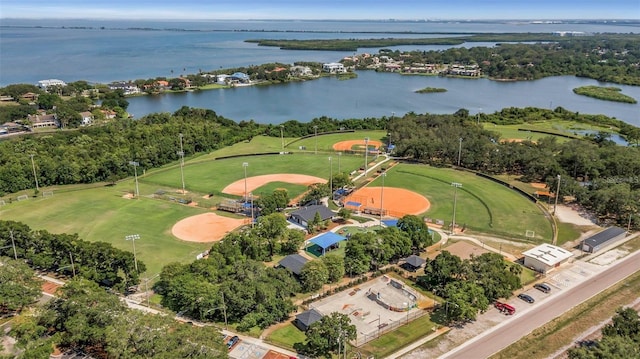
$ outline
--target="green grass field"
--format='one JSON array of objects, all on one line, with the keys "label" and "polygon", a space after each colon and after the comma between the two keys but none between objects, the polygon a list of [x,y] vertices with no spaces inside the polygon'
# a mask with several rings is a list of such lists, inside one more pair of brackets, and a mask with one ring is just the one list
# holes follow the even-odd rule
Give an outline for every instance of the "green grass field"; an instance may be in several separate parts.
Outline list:
[{"label": "green grass field", "polygon": [[[502,139],[520,139],[524,140],[528,139],[536,141],[541,138],[550,136],[552,135],[525,131],[520,131],[517,129],[526,129],[547,131],[565,135],[574,136],[582,138],[578,131],[585,131],[604,132],[611,133],[613,130],[608,127],[601,127],[583,123],[568,121],[559,121],[549,120],[523,124],[507,125],[497,125],[490,123],[486,123],[482,126],[487,130],[494,131],[500,133]],[[557,139],[560,143],[570,140],[566,138],[558,136]]]},{"label": "green grass field", "polygon": [[[443,219],[447,225],[451,222],[453,211],[454,188],[450,185],[454,181],[463,185],[457,190],[456,211],[456,224],[465,225],[470,231],[488,233],[526,240],[525,234],[526,230],[535,230],[534,240],[538,242],[550,242],[552,238],[552,231],[551,226],[540,209],[536,205],[515,192],[503,186],[468,172],[449,169],[437,168],[421,165],[401,164],[389,170],[385,180],[385,186],[410,189],[427,197],[431,203],[431,207],[424,215],[433,219]],[[375,186],[382,185],[379,177],[370,185]]]},{"label": "green grass field", "polygon": [[292,324],[288,323],[287,325],[273,331],[266,339],[267,342],[270,342],[282,347],[292,350],[295,343],[301,343],[306,340],[306,336],[304,332],[303,332]]}]

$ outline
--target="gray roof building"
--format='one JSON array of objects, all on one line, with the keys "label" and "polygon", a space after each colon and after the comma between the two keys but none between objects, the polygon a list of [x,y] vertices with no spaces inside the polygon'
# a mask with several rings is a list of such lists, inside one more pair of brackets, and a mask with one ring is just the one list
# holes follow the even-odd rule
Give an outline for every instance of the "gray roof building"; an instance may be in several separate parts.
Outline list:
[{"label": "gray roof building", "polygon": [[593,253],[599,250],[603,247],[607,245],[611,244],[625,237],[627,232],[622,228],[614,226],[606,229],[584,240],[582,246],[582,250],[588,252]]},{"label": "gray roof building", "polygon": [[279,261],[278,266],[290,270],[294,274],[300,276],[301,270],[305,263],[309,261],[308,259],[298,254],[292,254],[285,257]]},{"label": "gray roof building", "polygon": [[424,266],[426,262],[426,260],[416,255],[412,255],[404,259],[406,266],[408,266],[410,270],[416,270]]},{"label": "gray roof building", "polygon": [[303,331],[307,331],[312,324],[320,320],[323,316],[322,314],[314,309],[311,309],[300,314],[296,315],[296,319],[293,322],[293,324]]},{"label": "gray roof building", "polygon": [[322,221],[330,219],[334,216],[334,212],[327,207],[322,205],[313,205],[311,206],[307,206],[290,213],[290,220],[303,226],[307,227],[308,223],[312,221],[318,212]]}]

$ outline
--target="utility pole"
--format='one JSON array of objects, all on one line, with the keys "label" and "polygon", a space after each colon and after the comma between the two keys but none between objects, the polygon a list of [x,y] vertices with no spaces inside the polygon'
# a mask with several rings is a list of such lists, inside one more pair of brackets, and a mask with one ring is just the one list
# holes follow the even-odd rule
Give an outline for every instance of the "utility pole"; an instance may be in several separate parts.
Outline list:
[{"label": "utility pole", "polygon": [[314,154],[318,155],[317,154],[317,130],[318,126],[316,125],[313,126],[314,130],[315,146]]},{"label": "utility pole", "polygon": [[558,201],[559,194],[560,190],[561,176],[559,175],[557,175],[557,188],[555,196],[555,201],[554,205],[553,214],[554,216],[556,213],[556,212]]},{"label": "utility pole", "polygon": [[223,304],[222,309],[223,307],[223,312],[225,324],[225,329],[228,329],[227,316],[226,311],[226,307],[224,295],[224,292],[221,292],[222,296],[222,300]]},{"label": "utility pole", "polygon": [[364,139],[365,143],[365,168],[364,177],[366,178],[368,170],[368,146],[369,138],[367,137]]},{"label": "utility pole", "polygon": [[454,198],[453,211],[453,215],[451,229],[451,235],[454,235],[455,231],[455,223],[456,213],[457,193],[457,189],[462,186],[462,184],[454,182],[450,184],[454,187]]},{"label": "utility pole", "polygon": [[137,174],[137,167],[140,165],[139,162],[135,161],[131,161],[128,163],[134,167],[135,189],[135,194],[137,200],[139,197],[139,190]]},{"label": "utility pole", "polygon": [[281,152],[284,153],[284,146],[283,131],[283,127],[285,126],[281,125],[280,126],[281,142]]},{"label": "utility pole", "polygon": [[459,148],[458,155],[457,166],[460,167],[461,161],[461,149],[463,138],[460,137],[459,140]]},{"label": "utility pole", "polygon": [[12,243],[13,250],[14,254],[14,259],[17,260],[17,253],[16,249],[15,244],[13,233],[13,230],[11,229],[9,230]]}]

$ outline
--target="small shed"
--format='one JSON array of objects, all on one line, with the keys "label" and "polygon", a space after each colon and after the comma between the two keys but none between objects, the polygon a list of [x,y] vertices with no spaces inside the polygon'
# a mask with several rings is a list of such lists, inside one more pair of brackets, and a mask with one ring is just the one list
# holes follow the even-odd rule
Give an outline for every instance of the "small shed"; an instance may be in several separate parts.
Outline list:
[{"label": "small shed", "polygon": [[295,321],[294,319],[293,324],[301,330],[306,332],[312,324],[320,320],[323,316],[322,314],[314,309],[309,310],[304,312],[297,315]]},{"label": "small shed", "polygon": [[425,266],[426,260],[416,255],[412,255],[404,259],[404,263],[402,267],[408,270],[414,272]]},{"label": "small shed", "polygon": [[308,259],[298,254],[292,254],[285,257],[278,262],[278,267],[286,269],[292,272],[294,275],[299,276],[303,267],[308,261]]},{"label": "small shed", "polygon": [[606,229],[584,240],[582,246],[582,250],[586,252],[592,253],[596,252],[605,246],[613,243],[619,240],[624,238],[626,235],[626,231],[622,228],[614,226]]},{"label": "small shed", "polygon": [[317,213],[319,213],[321,220],[324,221],[333,218],[334,214],[328,207],[321,205],[314,205],[310,206],[307,206],[290,213],[290,217],[289,218],[291,221],[304,227],[308,227],[308,223],[312,221]]},{"label": "small shed", "polygon": [[535,270],[544,274],[552,270],[568,260],[572,255],[572,253],[560,247],[554,246],[550,244],[543,244],[524,252],[524,266]]}]

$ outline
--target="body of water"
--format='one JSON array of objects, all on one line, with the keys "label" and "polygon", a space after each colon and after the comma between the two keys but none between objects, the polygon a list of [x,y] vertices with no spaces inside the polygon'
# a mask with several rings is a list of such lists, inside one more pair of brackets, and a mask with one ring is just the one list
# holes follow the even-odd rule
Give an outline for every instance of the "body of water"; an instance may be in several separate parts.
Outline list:
[{"label": "body of water", "polygon": [[[69,82],[81,80],[104,83],[122,80],[147,79],[161,76],[176,77],[182,74],[275,62],[291,64],[297,61],[333,62],[354,53],[341,51],[298,51],[259,46],[244,41],[250,39],[309,39],[453,36],[463,33],[551,32],[564,31],[640,33],[639,24],[590,24],[582,23],[536,24],[520,22],[341,21],[194,21],[184,22],[65,20],[21,20],[3,19],[0,28],[0,86],[16,83],[36,83],[41,79],[56,78]],[[549,108],[560,106],[572,111],[607,115],[640,126],[640,106],[597,100],[573,94],[572,89],[578,86],[599,84],[594,80],[564,76],[524,82],[498,82],[482,79],[475,80],[363,72],[356,79],[341,81],[334,78],[263,87],[250,87],[131,98],[129,110],[136,118],[154,112],[171,112],[183,106],[209,108],[226,117],[237,121],[252,119],[261,123],[279,123],[291,119],[306,121],[324,115],[336,118],[355,118],[400,115],[412,111],[418,113],[451,113],[466,107],[471,113],[492,112],[507,107],[531,106]],[[453,46],[397,46],[398,50],[443,50]],[[428,86],[447,88],[447,93],[418,94],[414,91]],[[640,100],[640,87],[617,86],[628,95]],[[467,43],[458,46],[494,46],[496,43]],[[361,49],[357,52],[377,53],[378,49]],[[448,34],[416,34],[427,32]]]},{"label": "body of water", "polygon": [[[238,121],[245,120],[275,124],[290,120],[307,122],[316,117],[325,116],[339,119],[390,116],[394,113],[399,116],[408,112],[423,113],[450,114],[462,108],[468,109],[471,113],[490,113],[508,107],[526,107],[555,108],[559,106],[571,111],[593,114],[605,114],[640,127],[640,105],[604,101],[574,94],[572,88],[589,85],[603,85],[595,80],[568,76],[551,77],[534,81],[512,82],[501,82],[484,79],[466,79],[431,76],[409,76],[390,73],[378,73],[371,71],[359,71],[357,79],[339,80],[333,76],[310,81],[268,86],[254,86],[138,97],[128,99],[130,103],[128,111],[136,117],[156,112],[173,112],[183,106],[212,109],[222,116]],[[640,87],[617,85],[627,95],[640,99]],[[422,94],[414,92],[425,87],[445,88],[448,92]]]}]

